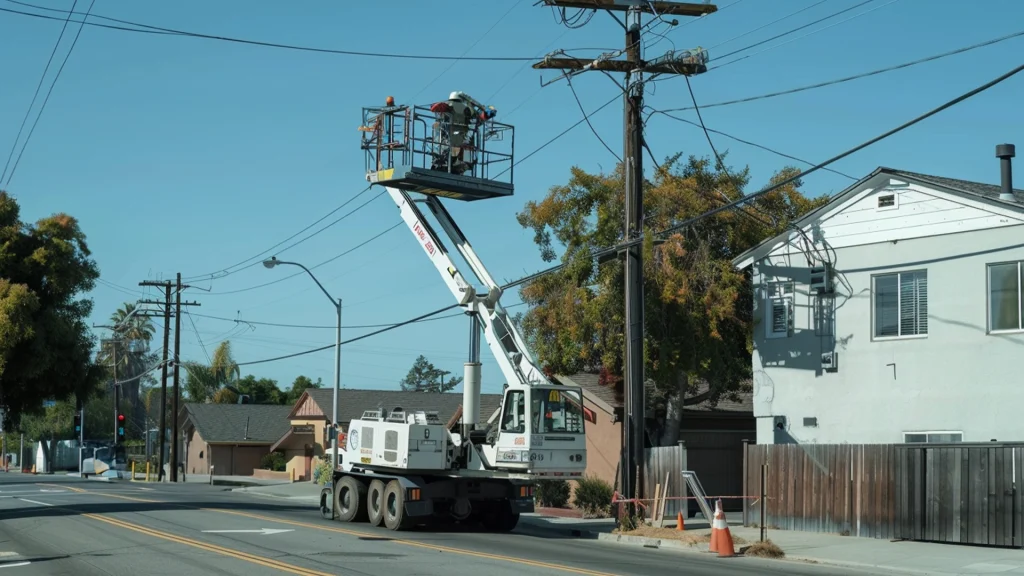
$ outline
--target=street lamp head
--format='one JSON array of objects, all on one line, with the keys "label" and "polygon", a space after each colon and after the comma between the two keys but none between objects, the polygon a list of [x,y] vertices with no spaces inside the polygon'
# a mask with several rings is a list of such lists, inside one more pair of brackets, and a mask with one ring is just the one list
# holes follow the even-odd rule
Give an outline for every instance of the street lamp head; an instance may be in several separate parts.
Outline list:
[{"label": "street lamp head", "polygon": [[263,261],[263,265],[268,269],[272,269],[274,267],[278,264],[278,261],[275,256],[270,259]]}]

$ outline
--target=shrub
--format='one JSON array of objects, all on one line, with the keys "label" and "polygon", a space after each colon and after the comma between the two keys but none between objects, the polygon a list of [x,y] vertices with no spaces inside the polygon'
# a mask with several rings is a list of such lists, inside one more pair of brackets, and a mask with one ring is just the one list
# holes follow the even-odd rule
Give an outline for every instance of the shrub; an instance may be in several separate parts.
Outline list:
[{"label": "shrub", "polygon": [[534,493],[536,501],[543,507],[560,508],[565,507],[569,500],[570,494],[570,487],[567,481],[561,480],[541,480],[536,483]]},{"label": "shrub", "polygon": [[279,452],[272,452],[261,457],[260,468],[277,472],[286,471],[286,461],[283,453]]},{"label": "shrub", "polygon": [[582,511],[585,517],[607,517],[610,513],[613,496],[613,487],[607,482],[602,479],[591,476],[586,476],[577,481],[575,493],[573,497],[573,505]]},{"label": "shrub", "polygon": [[325,485],[332,480],[331,469],[331,465],[330,460],[320,459],[313,471],[313,481],[317,484],[322,486]]}]

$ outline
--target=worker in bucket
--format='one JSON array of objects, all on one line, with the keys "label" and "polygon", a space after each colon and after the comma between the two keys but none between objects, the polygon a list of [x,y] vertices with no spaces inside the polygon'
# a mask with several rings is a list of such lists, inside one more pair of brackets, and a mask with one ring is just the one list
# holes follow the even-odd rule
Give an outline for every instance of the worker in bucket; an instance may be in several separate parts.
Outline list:
[{"label": "worker in bucket", "polygon": [[433,104],[430,109],[438,116],[438,121],[435,125],[435,139],[441,151],[435,157],[432,169],[436,170],[449,171],[454,174],[462,174],[473,169],[474,163],[475,136],[479,126],[496,115],[495,107],[485,107],[464,93],[456,91],[451,92],[447,101]]}]

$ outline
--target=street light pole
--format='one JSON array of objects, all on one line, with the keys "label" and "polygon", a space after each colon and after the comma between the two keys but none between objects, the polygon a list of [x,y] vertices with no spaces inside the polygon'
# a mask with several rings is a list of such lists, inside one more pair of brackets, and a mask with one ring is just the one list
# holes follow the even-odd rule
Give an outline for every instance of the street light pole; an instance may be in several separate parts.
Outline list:
[{"label": "street light pole", "polygon": [[334,436],[332,452],[332,468],[337,471],[339,460],[339,441],[338,428],[339,394],[341,383],[341,340],[342,298],[336,299],[332,296],[307,267],[297,262],[281,261],[275,257],[262,262],[266,268],[271,269],[278,265],[292,265],[301,268],[308,274],[336,308],[337,318],[335,352],[335,372],[333,396],[331,429]]}]

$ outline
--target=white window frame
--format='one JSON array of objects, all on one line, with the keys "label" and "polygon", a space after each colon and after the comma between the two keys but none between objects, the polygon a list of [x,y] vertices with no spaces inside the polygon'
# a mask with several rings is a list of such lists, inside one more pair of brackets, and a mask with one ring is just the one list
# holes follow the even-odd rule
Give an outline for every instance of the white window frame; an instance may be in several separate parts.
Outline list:
[{"label": "white window frame", "polygon": [[[964,443],[963,435],[964,437],[963,431],[959,430],[922,430],[920,431],[907,431],[903,432],[903,443],[908,444],[923,444],[946,443],[944,442],[932,442],[926,437],[933,435],[945,434],[948,435],[959,435],[959,440],[953,442],[956,443]],[[926,439],[925,442],[908,442],[907,437],[911,435],[925,435]]]},{"label": "white window frame", "polygon": [[[793,328],[795,281],[773,281],[766,284],[766,304],[764,321],[766,331],[764,336],[768,339],[788,338],[792,333]],[[776,306],[780,304],[784,306],[786,331],[774,331],[774,313]]]},{"label": "white window frame", "polygon": [[[988,329],[988,333],[996,335],[1003,334],[1012,334],[1024,332],[1024,281],[1022,281],[1022,272],[1024,272],[1024,261],[1014,261],[995,262],[986,264],[986,325]],[[992,329],[992,290],[991,275],[993,266],[1007,265],[1008,264],[1017,264],[1018,298],[1018,327],[1009,329]]]},{"label": "white window frame", "polygon": [[[879,278],[891,276],[897,276],[897,312],[898,318],[902,311],[902,292],[900,283],[902,275],[907,274],[914,274],[923,272],[927,280],[927,269],[912,269],[893,272],[889,272],[872,275],[870,279],[871,283],[871,306],[870,310],[871,340],[876,341],[906,340],[913,339],[923,339],[928,337],[928,333],[906,335],[900,334],[893,336],[877,336],[875,331],[876,329],[876,324],[877,311],[876,307],[877,299],[876,283]],[[902,317],[897,322],[898,330],[902,332]],[[926,299],[930,290],[926,289]],[[928,313],[925,314],[927,319]]]}]

